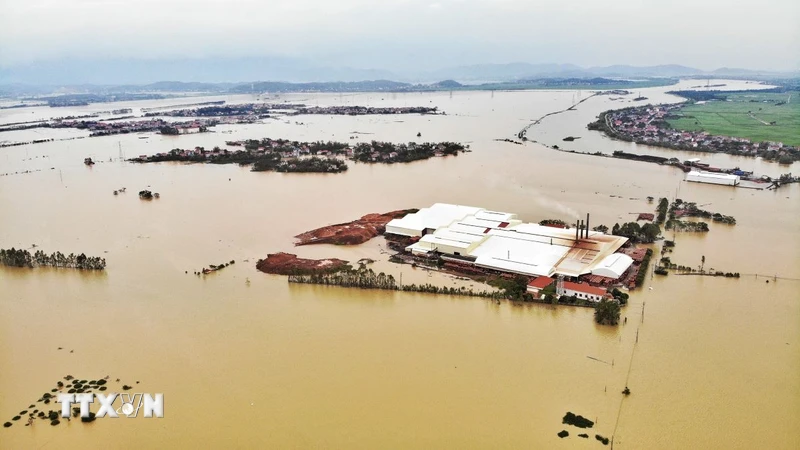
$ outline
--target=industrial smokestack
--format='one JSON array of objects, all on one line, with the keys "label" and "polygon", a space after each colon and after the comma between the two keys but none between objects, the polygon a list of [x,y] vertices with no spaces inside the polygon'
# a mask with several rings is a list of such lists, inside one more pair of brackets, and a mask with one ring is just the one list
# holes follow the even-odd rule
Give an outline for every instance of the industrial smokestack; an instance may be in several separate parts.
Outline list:
[{"label": "industrial smokestack", "polygon": [[575,240],[577,241],[579,239],[580,221],[578,220],[576,220],[576,236]]},{"label": "industrial smokestack", "polygon": [[583,221],[581,220],[577,223],[579,223],[578,228],[579,231],[578,236],[579,236],[578,239],[582,239],[583,235]]},{"label": "industrial smokestack", "polygon": [[589,226],[589,221],[590,215],[591,214],[587,213],[586,226],[586,233],[585,237],[588,238],[588,233],[590,229]]}]

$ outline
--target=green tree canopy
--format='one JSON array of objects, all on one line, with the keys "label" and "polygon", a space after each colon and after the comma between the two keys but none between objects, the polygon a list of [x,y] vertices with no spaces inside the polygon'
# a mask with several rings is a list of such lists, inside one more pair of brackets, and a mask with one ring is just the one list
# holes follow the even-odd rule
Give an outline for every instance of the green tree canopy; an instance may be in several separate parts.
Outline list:
[{"label": "green tree canopy", "polygon": [[617,325],[620,317],[620,306],[618,302],[614,300],[609,300],[603,299],[595,305],[595,321],[599,324]]}]

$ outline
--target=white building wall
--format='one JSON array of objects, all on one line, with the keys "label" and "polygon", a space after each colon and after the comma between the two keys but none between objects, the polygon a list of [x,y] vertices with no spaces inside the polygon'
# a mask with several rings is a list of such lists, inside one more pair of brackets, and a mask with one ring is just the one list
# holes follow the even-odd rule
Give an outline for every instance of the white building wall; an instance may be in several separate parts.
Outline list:
[{"label": "white building wall", "polygon": [[594,302],[599,302],[604,297],[592,294],[585,293],[564,288],[564,295],[569,296],[574,296],[580,299],[585,299]]},{"label": "white building wall", "polygon": [[418,237],[422,235],[422,231],[418,229],[413,229],[395,225],[392,225],[391,223],[387,225],[385,231],[387,233],[399,235],[404,236],[414,237]]}]

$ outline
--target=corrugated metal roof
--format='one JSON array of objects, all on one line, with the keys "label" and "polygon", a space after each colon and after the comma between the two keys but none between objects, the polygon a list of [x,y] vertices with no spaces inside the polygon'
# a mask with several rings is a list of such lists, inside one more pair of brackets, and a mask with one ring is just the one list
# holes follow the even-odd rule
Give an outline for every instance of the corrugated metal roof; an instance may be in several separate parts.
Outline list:
[{"label": "corrugated metal roof", "polygon": [[566,281],[563,282],[564,289],[588,294],[600,296],[604,296],[607,294],[607,290],[603,288],[594,287],[587,284],[577,283]]},{"label": "corrugated metal roof", "polygon": [[545,276],[541,276],[528,283],[528,286],[534,288],[538,289],[542,289],[548,286],[553,283],[554,279],[550,277]]}]

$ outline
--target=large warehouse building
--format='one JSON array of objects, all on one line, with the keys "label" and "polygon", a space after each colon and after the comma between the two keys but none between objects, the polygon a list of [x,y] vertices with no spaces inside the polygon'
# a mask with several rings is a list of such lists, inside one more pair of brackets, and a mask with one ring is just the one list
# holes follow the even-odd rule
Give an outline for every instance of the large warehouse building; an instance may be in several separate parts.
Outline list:
[{"label": "large warehouse building", "polygon": [[417,255],[436,253],[489,269],[532,276],[547,276],[560,275],[575,277],[586,274],[592,274],[617,279],[628,269],[633,261],[630,257],[615,252],[627,242],[627,238],[592,231],[558,228],[522,222],[515,214],[485,210],[480,208],[443,204],[436,204],[431,207],[392,221],[386,226],[386,233],[410,237],[421,237],[417,242],[407,247],[407,251]]},{"label": "large warehouse building", "polygon": [[740,177],[737,175],[713,172],[701,171],[691,171],[686,174],[685,180],[695,182],[724,185],[735,186],[740,183]]}]

